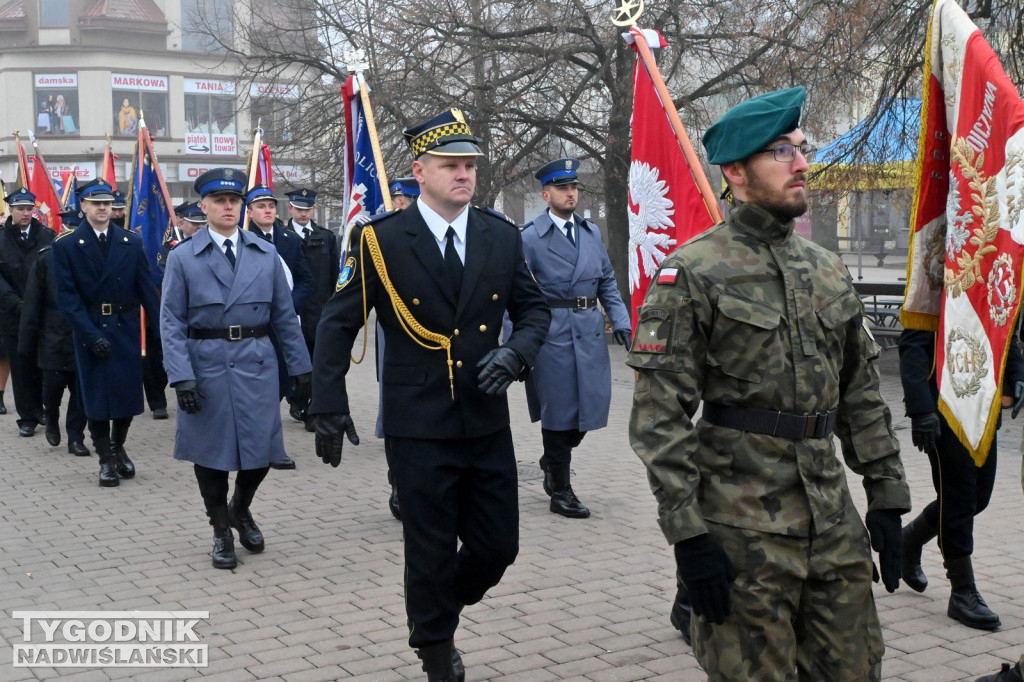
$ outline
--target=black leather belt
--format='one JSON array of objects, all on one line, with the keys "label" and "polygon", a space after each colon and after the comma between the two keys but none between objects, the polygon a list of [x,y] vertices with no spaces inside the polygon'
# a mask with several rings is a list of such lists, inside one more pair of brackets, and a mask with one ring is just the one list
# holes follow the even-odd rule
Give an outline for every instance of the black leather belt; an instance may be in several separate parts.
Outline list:
[{"label": "black leather belt", "polygon": [[233,325],[226,328],[213,329],[197,328],[188,328],[188,338],[193,339],[208,340],[215,339],[219,339],[231,341],[239,341],[246,338],[258,338],[267,336],[269,330],[268,325],[250,326]]},{"label": "black leather belt", "polygon": [[743,431],[763,434],[795,440],[827,437],[834,431],[837,415],[836,409],[816,414],[797,414],[754,408],[734,407],[705,402],[703,406],[702,419],[714,425]]},{"label": "black leather belt", "polygon": [[135,310],[140,306],[137,302],[135,303],[101,303],[90,307],[90,311],[96,314],[107,316],[119,313],[127,312]]},{"label": "black leather belt", "polygon": [[591,297],[580,296],[570,299],[551,299],[547,301],[550,308],[567,308],[577,310],[584,310],[596,307],[597,303],[597,297]]}]

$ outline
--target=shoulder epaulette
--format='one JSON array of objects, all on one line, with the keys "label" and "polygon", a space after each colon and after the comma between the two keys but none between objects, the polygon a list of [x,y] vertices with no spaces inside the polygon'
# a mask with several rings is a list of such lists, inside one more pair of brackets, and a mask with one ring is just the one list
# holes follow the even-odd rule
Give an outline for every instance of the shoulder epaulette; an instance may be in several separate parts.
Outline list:
[{"label": "shoulder epaulette", "polygon": [[38,250],[37,254],[42,254],[51,249],[52,245],[53,244],[42,247]]},{"label": "shoulder epaulette", "polygon": [[506,215],[490,207],[484,206],[474,206],[474,208],[486,214],[500,219],[518,228],[518,225]]},{"label": "shoulder epaulette", "polygon": [[189,236],[172,244],[171,249],[172,250],[180,245],[189,241],[192,239],[192,235]]},{"label": "shoulder epaulette", "polygon": [[357,217],[357,225],[361,226],[380,222],[386,219],[394,216],[401,212],[397,210],[383,213],[372,216],[363,216]]},{"label": "shoulder epaulette", "polygon": [[54,242],[64,239],[70,235],[74,234],[75,230],[69,230],[59,234],[54,238]]}]

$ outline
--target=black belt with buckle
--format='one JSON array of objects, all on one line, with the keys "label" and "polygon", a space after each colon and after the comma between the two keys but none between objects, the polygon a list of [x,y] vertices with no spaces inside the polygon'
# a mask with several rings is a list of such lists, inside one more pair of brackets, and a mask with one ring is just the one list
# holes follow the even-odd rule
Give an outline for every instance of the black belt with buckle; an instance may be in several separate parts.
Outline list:
[{"label": "black belt with buckle", "polygon": [[837,408],[815,414],[795,414],[772,410],[728,406],[705,402],[703,406],[702,419],[714,425],[744,431],[797,440],[828,437],[834,431],[837,417]]},{"label": "black belt with buckle", "polygon": [[550,308],[567,308],[577,310],[584,310],[596,307],[597,303],[597,297],[580,296],[570,299],[554,299],[546,301]]},{"label": "black belt with buckle", "polygon": [[140,304],[136,303],[102,303],[92,306],[89,310],[94,313],[105,316],[109,316],[115,314],[137,310]]},{"label": "black belt with buckle", "polygon": [[195,328],[189,327],[188,332],[188,338],[193,339],[207,340],[218,339],[232,341],[239,341],[246,338],[260,338],[268,335],[269,325],[249,326],[234,325],[226,328],[211,329],[203,328]]}]

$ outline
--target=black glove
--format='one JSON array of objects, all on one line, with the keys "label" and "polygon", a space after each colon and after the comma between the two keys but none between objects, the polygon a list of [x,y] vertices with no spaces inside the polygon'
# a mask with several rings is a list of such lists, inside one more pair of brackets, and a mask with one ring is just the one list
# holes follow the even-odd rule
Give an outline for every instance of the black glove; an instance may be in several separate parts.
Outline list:
[{"label": "black glove", "polygon": [[292,396],[291,400],[292,404],[304,410],[308,408],[311,397],[312,386],[311,381],[312,373],[308,372],[303,374],[292,377],[292,383],[291,390]]},{"label": "black glove", "polygon": [[674,544],[675,556],[679,575],[683,580],[688,591],[693,613],[704,617],[713,624],[722,624],[731,611],[729,585],[737,576],[725,551],[706,533]]},{"label": "black glove", "polygon": [[93,342],[89,349],[96,357],[102,360],[108,359],[111,355],[112,347],[110,341],[103,337],[101,337]]},{"label": "black glove", "polygon": [[[867,512],[866,519],[866,525],[870,536],[871,546],[879,555],[879,561],[882,582],[889,593],[893,592],[898,588],[902,567],[902,540],[901,513],[897,511],[888,509],[875,509]],[[877,569],[873,578],[878,583]]]},{"label": "black glove", "polygon": [[359,445],[359,439],[351,416],[346,413],[328,413],[315,416],[315,443],[316,453],[324,463],[329,463],[333,467],[338,467],[341,461],[342,451],[344,441],[342,436],[346,435],[349,441],[354,445]]},{"label": "black glove", "polygon": [[912,443],[922,452],[936,452],[937,440],[940,434],[940,420],[937,413],[929,413],[919,416],[911,417]]},{"label": "black glove", "polygon": [[631,348],[631,329],[618,329],[613,331],[613,338],[616,344],[624,346],[627,351]]},{"label": "black glove", "polygon": [[478,385],[481,391],[490,396],[496,396],[504,393],[513,381],[517,380],[526,364],[517,352],[506,345],[490,350],[477,364],[477,368],[481,368],[478,378]]},{"label": "black glove", "polygon": [[186,380],[173,383],[176,392],[179,408],[187,414],[194,414],[201,411],[201,403],[200,398],[205,397],[194,380]]},{"label": "black glove", "polygon": [[1017,381],[1014,386],[1014,402],[1012,407],[1011,416],[1012,420],[1016,418],[1024,405],[1024,381]]}]

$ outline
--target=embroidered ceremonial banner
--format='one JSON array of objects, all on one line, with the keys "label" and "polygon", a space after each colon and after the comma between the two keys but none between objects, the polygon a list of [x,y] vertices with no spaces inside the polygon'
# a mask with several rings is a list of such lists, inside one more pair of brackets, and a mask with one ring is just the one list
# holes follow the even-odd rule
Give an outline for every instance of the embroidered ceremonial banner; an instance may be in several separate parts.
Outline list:
[{"label": "embroidered ceremonial banner", "polygon": [[1024,103],[980,32],[954,0],[935,1],[927,45],[916,189],[911,223],[913,231],[902,320],[904,327],[936,330],[936,369],[940,395],[938,407],[980,467],[987,456],[1000,410],[1003,371],[1021,300],[1021,276],[1024,254]]},{"label": "embroidered ceremonial banner", "polygon": [[139,124],[138,139],[132,166],[125,218],[125,227],[139,235],[142,239],[145,254],[150,265],[150,273],[159,289],[162,278],[159,263],[163,242],[170,229],[172,212],[165,183],[152,144],[148,129],[143,119]]},{"label": "embroidered ceremonial banner", "polygon": [[[634,68],[634,105],[631,122],[632,134],[631,164],[629,174],[629,287],[631,298],[631,312],[634,324],[652,278],[663,260],[674,248],[715,223],[705,204],[666,111],[675,104],[662,100],[643,61],[638,54]],[[626,39],[636,51],[635,40],[645,40],[653,50],[668,45],[657,31],[633,28]]]},{"label": "embroidered ceremonial banner", "polygon": [[36,219],[55,232],[59,233],[62,228],[62,220],[59,214],[61,210],[61,204],[54,185],[42,156],[37,151],[32,166],[28,188],[36,197],[36,204],[33,212]]},{"label": "embroidered ceremonial banner", "polygon": [[358,89],[360,85],[354,75],[350,75],[342,88],[346,135],[344,148],[345,170],[344,216],[345,224],[342,245],[343,252],[347,249],[349,236],[354,226],[360,221],[386,211],[383,198],[384,190],[381,186],[375,160],[370,131]]}]

